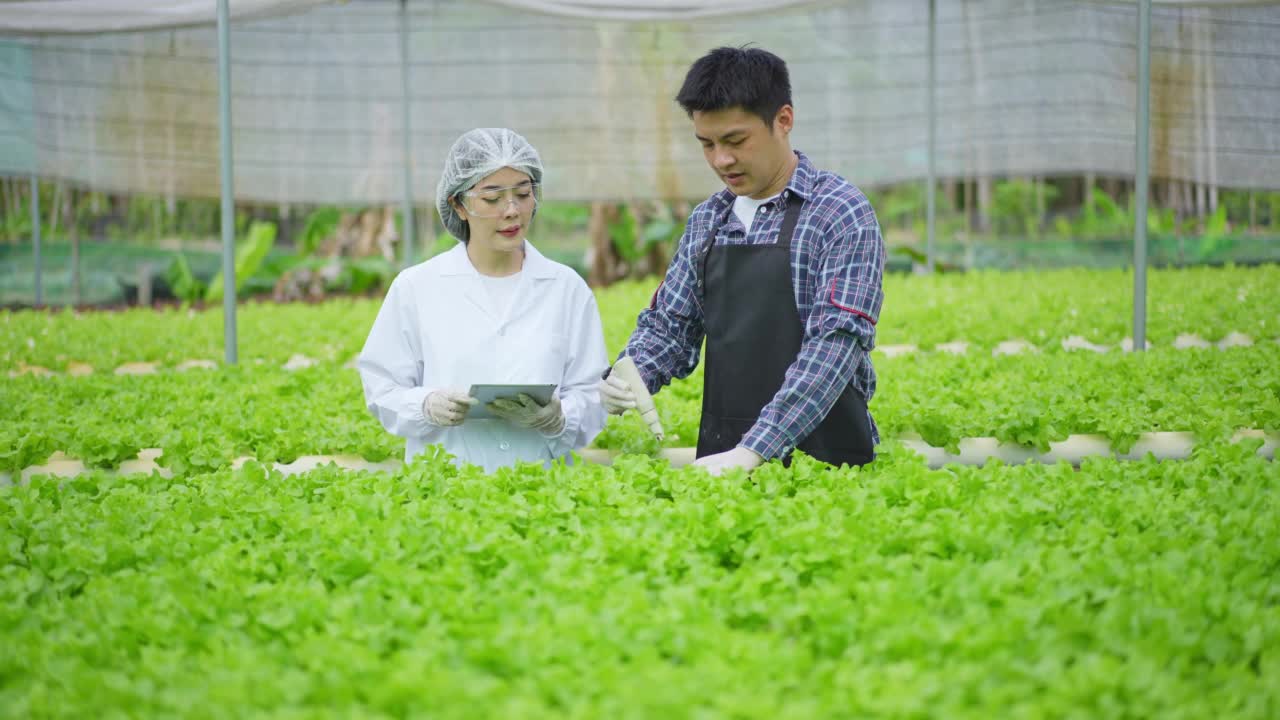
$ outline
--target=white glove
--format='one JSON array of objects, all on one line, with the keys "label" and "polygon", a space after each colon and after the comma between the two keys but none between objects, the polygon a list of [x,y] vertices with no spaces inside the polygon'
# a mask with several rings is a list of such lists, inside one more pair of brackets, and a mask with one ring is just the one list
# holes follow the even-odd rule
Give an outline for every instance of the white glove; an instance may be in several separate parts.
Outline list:
[{"label": "white glove", "polygon": [[738,446],[728,451],[703,457],[696,460],[692,465],[704,468],[711,476],[718,476],[727,471],[734,468],[741,468],[749,472],[763,463],[763,458],[751,450]]},{"label": "white glove", "polygon": [[545,436],[552,437],[559,435],[565,428],[565,419],[559,397],[554,395],[548,403],[544,406],[528,395],[520,392],[516,400],[498,398],[486,406],[492,413],[517,426],[536,430]]},{"label": "white glove", "polygon": [[636,398],[634,392],[626,381],[614,374],[611,374],[597,383],[597,388],[604,408],[608,414],[621,415],[627,410],[636,407]]},{"label": "white glove", "polygon": [[467,392],[452,390],[439,390],[428,393],[423,402],[423,413],[428,423],[440,427],[447,427],[461,425],[470,407],[478,402],[476,398],[469,396]]}]

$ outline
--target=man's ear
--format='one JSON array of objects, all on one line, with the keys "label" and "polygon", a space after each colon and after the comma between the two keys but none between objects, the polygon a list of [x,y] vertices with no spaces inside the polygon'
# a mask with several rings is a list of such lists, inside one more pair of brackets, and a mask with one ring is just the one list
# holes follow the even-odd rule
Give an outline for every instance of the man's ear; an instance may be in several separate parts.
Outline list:
[{"label": "man's ear", "polygon": [[774,130],[781,133],[785,138],[794,127],[794,108],[789,104],[780,107],[775,116],[773,124]]}]

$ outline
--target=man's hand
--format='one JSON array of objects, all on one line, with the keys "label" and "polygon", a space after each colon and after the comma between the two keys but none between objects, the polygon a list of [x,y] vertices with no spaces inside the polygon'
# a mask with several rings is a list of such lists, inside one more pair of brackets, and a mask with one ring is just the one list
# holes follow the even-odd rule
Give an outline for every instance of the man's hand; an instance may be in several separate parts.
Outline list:
[{"label": "man's hand", "polygon": [[460,426],[471,406],[479,402],[476,398],[469,396],[467,392],[454,390],[438,390],[429,393],[424,399],[423,406],[423,413],[428,423],[441,427]]},{"label": "man's hand", "polygon": [[764,462],[763,458],[754,452],[743,447],[739,446],[728,451],[704,457],[696,460],[692,465],[704,468],[713,476],[718,476],[728,470],[735,468],[741,468],[749,472]]},{"label": "man's hand", "polygon": [[608,414],[621,415],[627,410],[636,407],[636,398],[634,392],[626,381],[615,374],[611,374],[596,385],[604,408]]},{"label": "man's hand", "polygon": [[517,397],[517,401],[505,399],[497,399],[485,406],[494,414],[517,426],[535,430],[549,437],[558,435],[564,430],[565,424],[561,401],[558,396],[553,395],[550,401],[544,406],[528,395],[521,392]]}]

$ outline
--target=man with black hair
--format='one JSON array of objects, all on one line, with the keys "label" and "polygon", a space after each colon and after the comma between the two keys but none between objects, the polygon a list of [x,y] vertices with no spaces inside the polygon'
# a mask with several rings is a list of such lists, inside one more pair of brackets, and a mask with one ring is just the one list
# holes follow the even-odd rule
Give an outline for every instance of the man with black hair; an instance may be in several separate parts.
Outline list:
[{"label": "man with black hair", "polygon": [[[866,405],[875,392],[876,378],[870,355],[882,301],[883,241],[875,214],[864,193],[841,177],[815,167],[806,155],[791,149],[789,137],[795,118],[787,66],[781,58],[762,49],[720,47],[694,62],[676,99],[689,116],[709,166],[727,186],[694,209],[667,273],[622,354],[632,357],[650,393],[693,372],[705,337],[704,397],[695,464],[717,475],[733,467],[749,470],[772,458],[788,464],[796,448],[827,463],[859,465],[872,461],[880,437]],[[634,391],[620,378],[608,372],[598,386],[605,409],[617,415],[634,406]]]}]

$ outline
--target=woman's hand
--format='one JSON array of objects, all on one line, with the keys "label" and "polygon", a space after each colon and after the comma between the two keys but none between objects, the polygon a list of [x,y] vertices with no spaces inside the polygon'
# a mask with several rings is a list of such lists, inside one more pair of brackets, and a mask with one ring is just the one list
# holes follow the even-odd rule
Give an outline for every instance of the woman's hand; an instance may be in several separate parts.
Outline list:
[{"label": "woman's hand", "polygon": [[454,390],[438,390],[429,393],[423,400],[423,413],[430,424],[442,427],[450,427],[462,424],[471,406],[479,401],[465,392]]},{"label": "woman's hand", "polygon": [[565,420],[559,397],[554,395],[548,403],[544,406],[528,395],[521,392],[515,401],[503,398],[495,400],[486,406],[492,413],[517,426],[535,430],[546,436],[552,437],[560,434],[564,430]]}]

